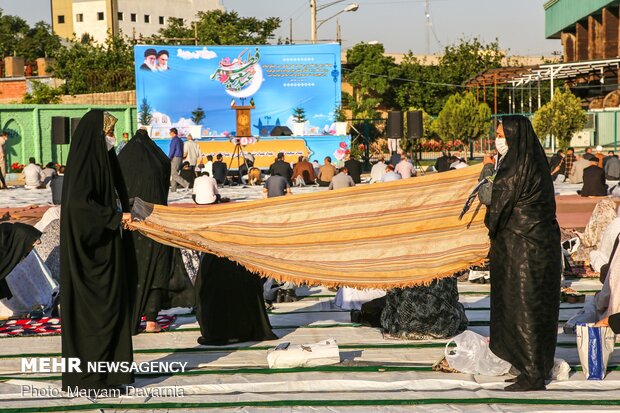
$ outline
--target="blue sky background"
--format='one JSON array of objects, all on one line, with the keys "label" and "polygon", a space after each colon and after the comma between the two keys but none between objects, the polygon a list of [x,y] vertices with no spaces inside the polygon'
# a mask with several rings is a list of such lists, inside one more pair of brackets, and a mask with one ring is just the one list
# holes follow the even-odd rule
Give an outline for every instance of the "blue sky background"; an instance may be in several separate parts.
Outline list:
[{"label": "blue sky background", "polygon": [[[431,0],[431,16],[439,44],[431,33],[431,53],[441,50],[440,46],[454,43],[460,38],[478,36],[487,42],[498,38],[503,49],[509,49],[512,54],[541,56],[562,50],[560,40],[544,40],[544,0]],[[410,50],[417,54],[426,54],[426,30],[424,8],[424,0],[350,0],[360,4],[358,12],[341,14],[338,18],[342,29],[343,48],[348,48],[359,42],[377,41],[384,44],[388,52],[404,53]],[[284,38],[289,36],[289,18],[293,21],[293,39],[300,41],[310,39],[310,12],[308,0],[222,0],[227,10],[235,10],[241,15],[262,18],[273,16],[280,17],[284,23],[275,35]],[[17,14],[32,23],[41,20],[50,21],[50,0],[0,0],[0,6],[6,14]],[[335,18],[321,26],[318,35],[320,39],[335,39]],[[328,18],[344,8],[349,0],[321,11],[318,16],[319,20]],[[329,3],[329,0],[319,0],[319,5]]]},{"label": "blue sky background", "polygon": [[[136,46],[135,65],[136,69],[137,101],[139,105],[145,97],[154,110],[168,115],[175,124],[183,118],[190,119],[192,113],[199,105],[206,113],[206,118],[202,123],[204,127],[210,129],[212,134],[220,135],[225,131],[229,132],[235,128],[235,112],[230,107],[232,98],[218,80],[211,80],[210,76],[217,70],[221,59],[229,57],[232,62],[247,47],[215,46],[206,48],[214,55],[209,58],[187,59],[179,58],[179,50],[185,53],[205,50],[200,46],[152,46]],[[260,56],[259,64],[262,68],[264,80],[259,89],[253,96],[256,107],[252,112],[252,124],[256,125],[260,117],[263,123],[274,124],[278,118],[283,126],[291,123],[292,109],[299,106],[304,108],[310,126],[315,126],[321,129],[333,123],[333,112],[338,103],[336,99],[341,96],[340,85],[340,47],[336,44],[324,45],[259,46]],[[299,68],[300,65],[313,64],[329,64],[327,75],[322,77],[289,75],[285,77],[268,77],[268,64]],[[149,48],[166,49],[170,55],[168,64],[171,70],[163,72],[152,72],[139,69],[144,60],[144,51]],[[336,82],[333,78],[331,72],[335,63],[338,76]],[[287,87],[292,82],[299,82],[301,86]],[[253,126],[252,133],[258,135],[260,131]],[[237,98],[235,103],[241,106],[241,100]],[[254,48],[248,48],[249,52],[254,53]],[[249,96],[244,104],[249,105]]]}]

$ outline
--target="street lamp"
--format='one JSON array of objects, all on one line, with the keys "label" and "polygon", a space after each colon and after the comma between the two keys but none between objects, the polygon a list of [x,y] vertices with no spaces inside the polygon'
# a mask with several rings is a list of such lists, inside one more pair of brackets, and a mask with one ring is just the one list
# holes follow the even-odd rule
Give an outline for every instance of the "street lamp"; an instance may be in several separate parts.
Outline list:
[{"label": "street lamp", "polygon": [[316,43],[317,33],[317,29],[323,24],[327,21],[345,12],[356,12],[359,8],[359,4],[355,3],[352,3],[348,5],[342,10],[326,19],[319,21],[317,26],[317,12],[326,8],[345,1],[346,0],[337,0],[317,7],[316,0],[311,0],[311,23],[312,25],[311,30],[312,30],[311,34],[312,44]]}]

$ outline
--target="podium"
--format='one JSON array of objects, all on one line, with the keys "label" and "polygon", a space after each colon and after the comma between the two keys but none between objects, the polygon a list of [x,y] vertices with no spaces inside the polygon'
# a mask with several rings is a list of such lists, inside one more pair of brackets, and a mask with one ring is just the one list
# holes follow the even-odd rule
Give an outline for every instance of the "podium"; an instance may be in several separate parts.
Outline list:
[{"label": "podium", "polygon": [[255,108],[255,106],[235,106],[232,108],[236,110],[236,137],[251,137],[251,110]]}]

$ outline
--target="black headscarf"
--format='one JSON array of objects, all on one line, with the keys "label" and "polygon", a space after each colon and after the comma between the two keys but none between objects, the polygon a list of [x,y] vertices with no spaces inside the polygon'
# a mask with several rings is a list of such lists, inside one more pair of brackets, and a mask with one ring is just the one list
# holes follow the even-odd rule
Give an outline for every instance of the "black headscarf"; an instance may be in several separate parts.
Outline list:
[{"label": "black headscarf", "polygon": [[82,373],[63,373],[62,384],[64,389],[75,386],[88,389],[97,389],[132,383],[133,379],[132,373],[88,373],[85,367],[87,362],[108,361],[131,362],[133,357],[130,328],[130,294],[125,269],[126,265],[120,227],[122,213],[119,209],[119,200],[123,210],[128,210],[128,202],[122,176],[115,153],[106,149],[104,129],[104,111],[91,109],[81,120],[76,129],[71,145],[64,178],[60,224],[61,278],[62,356],[81,359]]},{"label": "black headscarf", "polygon": [[19,262],[25,258],[32,249],[34,242],[41,237],[42,233],[32,226],[21,223],[0,223],[0,298],[11,298],[12,295],[5,279],[8,274],[15,268]]}]

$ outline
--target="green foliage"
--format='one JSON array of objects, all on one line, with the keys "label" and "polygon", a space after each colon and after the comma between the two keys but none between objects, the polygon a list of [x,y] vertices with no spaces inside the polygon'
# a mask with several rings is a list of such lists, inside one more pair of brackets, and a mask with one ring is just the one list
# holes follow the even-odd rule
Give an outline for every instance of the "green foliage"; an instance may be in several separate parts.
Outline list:
[{"label": "green foliage", "polygon": [[2,10],[0,8],[0,51],[3,56],[13,56],[13,54],[17,52],[19,43],[23,40],[29,31],[29,27],[26,21],[20,17],[8,15],[4,15]]},{"label": "green foliage", "polygon": [[152,37],[162,44],[193,44],[194,40],[181,41],[171,40],[167,42],[166,38],[194,38],[195,34],[194,24],[196,24],[196,31],[199,44],[214,45],[230,45],[237,44],[241,45],[262,44],[267,44],[281,24],[280,18],[271,17],[261,20],[254,17],[240,17],[236,11],[211,10],[206,12],[199,12],[196,17],[196,21],[186,25],[181,19],[168,19],[168,24],[164,29],[160,30],[159,34]]},{"label": "green foliage", "polygon": [[344,79],[351,84],[354,90],[354,96],[343,96],[353,113],[353,117],[364,117],[371,118],[376,117],[375,113],[380,108],[392,108],[394,105],[393,94],[394,96],[393,83],[398,76],[399,70],[392,57],[383,56],[385,51],[382,44],[370,44],[360,43],[347,51],[347,63],[345,68]]},{"label": "green foliage", "polygon": [[[26,35],[16,46],[16,52],[18,56],[22,56],[28,61],[33,61],[40,57],[49,57],[58,52],[61,48],[61,42],[59,37],[53,33],[50,25],[42,21],[36,23],[34,27],[29,29]],[[38,75],[45,75],[43,72]]]},{"label": "green foliage", "polygon": [[141,103],[138,115],[138,121],[140,125],[145,126],[150,125],[150,124],[152,120],[152,108],[145,97],[144,97]]},{"label": "green foliage", "polygon": [[539,138],[543,140],[546,136],[551,135],[557,139],[560,147],[566,149],[570,144],[571,139],[574,133],[580,130],[585,126],[587,119],[585,111],[581,108],[581,101],[567,88],[564,89],[556,88],[553,99],[538,110],[535,114],[533,120],[533,126]]},{"label": "green foliage", "polygon": [[201,107],[197,107],[192,113],[192,122],[196,125],[200,125],[203,120],[204,120],[205,116],[205,112]]},{"label": "green foliage", "polygon": [[347,119],[344,109],[343,110],[342,106],[337,106],[334,111],[334,122],[345,122]]},{"label": "green foliage", "polygon": [[61,101],[62,90],[58,88],[54,88],[47,85],[39,81],[32,81],[32,93],[28,93],[23,97],[22,103],[27,104],[51,104],[60,103]]},{"label": "green foliage", "polygon": [[120,36],[113,36],[109,35],[104,44],[95,43],[91,41],[84,43],[74,40],[68,47],[60,49],[55,55],[56,61],[53,65],[53,73],[55,77],[65,79],[66,83],[63,87],[65,93],[74,95],[79,94],[121,91],[135,89],[133,49],[128,40]]},{"label": "green foliage", "polygon": [[305,110],[301,107],[297,107],[293,109],[293,118],[296,123],[302,123],[306,122]]},{"label": "green foliage", "polygon": [[490,129],[492,121],[490,107],[485,103],[478,103],[474,95],[468,92],[464,94],[455,94],[449,97],[444,107],[435,122],[434,129],[444,142],[456,140],[460,140],[466,144],[487,135]]}]

